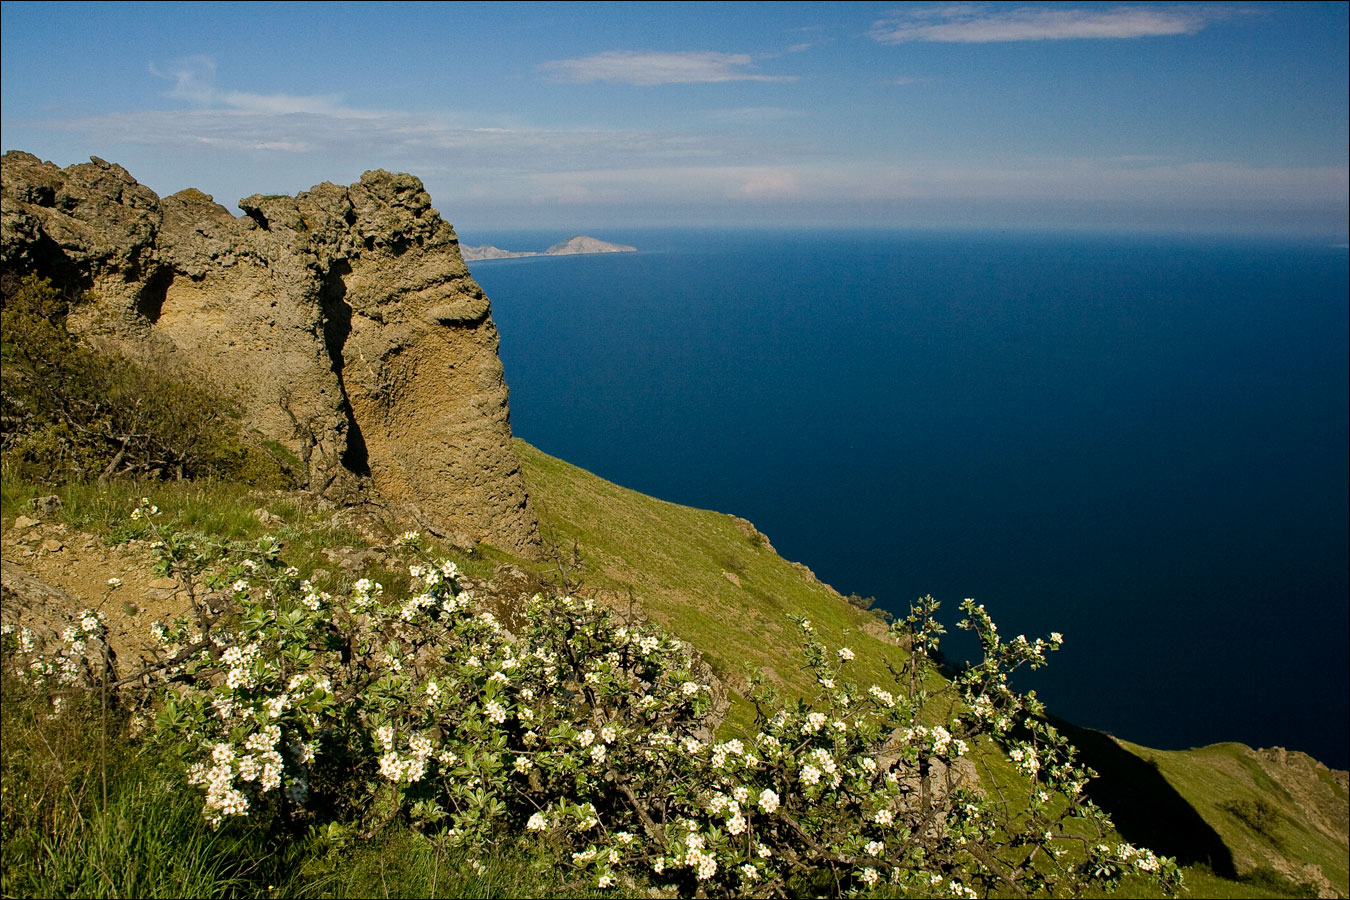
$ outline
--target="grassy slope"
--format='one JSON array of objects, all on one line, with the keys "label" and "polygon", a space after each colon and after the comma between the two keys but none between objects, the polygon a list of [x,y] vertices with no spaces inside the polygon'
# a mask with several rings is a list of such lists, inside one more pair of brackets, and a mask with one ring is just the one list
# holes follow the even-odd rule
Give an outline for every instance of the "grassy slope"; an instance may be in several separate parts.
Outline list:
[{"label": "grassy slope", "polygon": [[[675,505],[617,486],[517,441],[527,481],[545,529],[565,549],[576,543],[584,557],[586,583],[623,605],[632,600],[643,613],[700,650],[734,691],[747,667],[761,668],[791,693],[813,694],[814,683],[798,662],[799,633],[787,615],[798,612],[810,618],[827,645],[849,645],[858,653],[851,677],[864,684],[890,680],[885,664],[903,651],[878,637],[880,623],[778,555],[748,524],[727,515]],[[1322,792],[1290,791],[1273,779],[1254,751],[1235,743],[1188,751],[1162,752],[1111,740],[1094,731],[1071,735],[1083,747],[1093,746],[1087,762],[1108,775],[1119,796],[1131,797],[1144,831],[1129,824],[1105,797],[1097,801],[1113,811],[1124,837],[1173,856],[1186,849],[1201,863],[1215,844],[1224,858],[1187,870],[1191,896],[1278,896],[1282,881],[1243,883],[1219,876],[1233,869],[1244,875],[1269,865],[1264,848],[1319,867],[1343,897],[1346,893],[1346,842],[1313,825],[1309,806],[1318,806],[1318,818],[1344,829],[1345,791],[1327,774]],[[151,489],[164,511],[184,524],[224,537],[243,538],[271,532],[283,537],[297,558],[328,566],[321,549],[338,545],[363,546],[365,537],[276,494],[269,501],[239,485],[159,485]],[[60,516],[67,524],[117,540],[133,536],[125,514],[143,488],[119,483],[104,487],[71,485],[59,490],[65,504]],[[1268,836],[1260,835],[1223,807],[1233,801],[1261,799],[1274,806],[1277,814]],[[449,554],[479,577],[490,577],[495,564],[509,561],[529,571],[541,571],[540,563],[512,559],[486,546],[473,556]],[[5,525],[45,488],[7,479],[2,490]],[[989,753],[981,776],[1006,784],[1015,781],[1005,759]],[[743,700],[729,714],[728,727],[748,724],[751,712]],[[252,514],[262,504],[283,520],[264,526]],[[1158,822],[1186,827],[1158,830]]]},{"label": "grassy slope", "polygon": [[[582,553],[588,585],[634,597],[647,616],[694,645],[731,684],[746,667],[765,669],[793,691],[807,693],[815,687],[797,665],[798,632],[787,616],[797,612],[810,618],[827,644],[852,646],[858,654],[855,680],[889,681],[884,662],[901,651],[874,636],[877,621],[778,555],[755,533],[730,515],[676,505],[623,488],[517,440],[527,484],[545,531],[566,549],[575,544]],[[1277,836],[1287,856],[1319,865],[1338,892],[1345,897],[1346,844],[1310,824],[1310,817],[1278,786],[1251,773],[1253,751],[1240,744],[1165,753],[1115,741],[1099,733],[1071,729],[1075,742],[1094,745],[1086,760],[1105,776],[1095,799],[1114,814],[1124,837],[1186,861],[1191,896],[1236,897],[1276,896],[1301,880],[1243,883],[1223,874],[1248,876],[1263,863],[1251,863],[1250,840],[1263,840],[1222,808],[1225,803],[1283,793]],[[1018,780],[1001,756],[988,762],[981,775],[1008,785]],[[744,724],[749,710],[733,706],[731,723]],[[1334,798],[1337,787],[1328,775],[1327,796]],[[1248,766],[1222,761],[1248,759]]]},{"label": "grassy slope", "polygon": [[[1294,861],[1284,874],[1298,883],[1309,881],[1308,873],[1299,871],[1300,865],[1317,865],[1331,886],[1343,897],[1350,893],[1350,876],[1345,836],[1347,801],[1346,789],[1327,771],[1302,754],[1292,754],[1292,765],[1280,765],[1265,753],[1235,742],[1182,751],[1159,751],[1122,741],[1120,745],[1155,768],[1216,832],[1231,852],[1237,873],[1245,876],[1261,869],[1284,869],[1283,860]],[[1245,802],[1251,810],[1259,801],[1271,811],[1265,823],[1233,811]]]},{"label": "grassy slope", "polygon": [[885,628],[874,616],[851,606],[834,591],[777,555],[765,538],[741,520],[720,513],[676,505],[623,488],[517,441],[527,486],[540,514],[542,531],[565,549],[580,547],[587,586],[613,592],[622,607],[630,591],[642,613],[696,647],[733,691],[732,721],[744,722],[748,711],[738,692],[746,668],[761,668],[769,679],[798,694],[814,694],[814,678],[800,667],[800,631],[788,615],[806,615],[828,647],[850,646],[858,654],[852,677],[862,684],[889,682],[885,659],[897,660],[900,650],[880,637]]}]

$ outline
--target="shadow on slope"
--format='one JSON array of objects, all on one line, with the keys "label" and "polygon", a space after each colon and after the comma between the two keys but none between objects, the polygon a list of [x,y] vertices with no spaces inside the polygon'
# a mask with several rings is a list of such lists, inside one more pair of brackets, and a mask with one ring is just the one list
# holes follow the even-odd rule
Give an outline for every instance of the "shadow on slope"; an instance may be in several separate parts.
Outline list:
[{"label": "shadow on slope", "polygon": [[1123,747],[1107,734],[1057,720],[1053,723],[1078,748],[1081,761],[1099,774],[1087,784],[1086,792],[1089,798],[1109,814],[1122,838],[1138,846],[1146,846],[1161,855],[1175,857],[1180,865],[1205,864],[1219,877],[1236,880],[1237,873],[1231,851],[1220,836],[1168,782],[1156,767]]}]

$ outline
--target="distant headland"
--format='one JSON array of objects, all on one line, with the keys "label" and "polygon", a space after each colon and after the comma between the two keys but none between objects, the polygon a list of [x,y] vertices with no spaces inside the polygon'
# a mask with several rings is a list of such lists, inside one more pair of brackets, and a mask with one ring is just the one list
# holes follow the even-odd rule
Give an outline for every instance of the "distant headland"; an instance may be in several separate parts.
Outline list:
[{"label": "distant headland", "polygon": [[636,252],[636,247],[603,241],[586,235],[575,235],[565,240],[555,244],[543,251],[513,251],[505,250],[489,245],[474,246],[460,245],[461,257],[467,262],[483,260],[543,256],[574,255],[625,252]]}]

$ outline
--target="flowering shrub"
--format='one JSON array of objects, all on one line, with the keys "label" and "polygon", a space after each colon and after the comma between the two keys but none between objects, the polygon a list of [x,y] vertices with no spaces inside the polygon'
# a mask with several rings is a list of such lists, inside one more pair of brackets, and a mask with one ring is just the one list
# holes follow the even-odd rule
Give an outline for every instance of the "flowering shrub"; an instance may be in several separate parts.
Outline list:
[{"label": "flowering shrub", "polygon": [[[202,790],[204,815],[213,824],[263,811],[318,826],[332,839],[371,834],[391,821],[405,821],[443,844],[482,848],[512,830],[534,834],[570,865],[577,879],[605,889],[646,880],[687,895],[858,895],[886,882],[905,894],[949,897],[1074,892],[1090,881],[1112,887],[1126,873],[1143,874],[1173,893],[1180,885],[1176,864],[1142,849],[1106,841],[1110,823],[1081,793],[1088,776],[1063,738],[1040,720],[1038,703],[1009,689],[1007,674],[1020,665],[1040,666],[1062,639],[1002,641],[983,607],[966,600],[964,626],[979,634],[986,658],[948,683],[936,680],[932,659],[941,630],[928,597],[892,629],[911,649],[890,684],[861,688],[847,677],[854,652],[821,644],[810,621],[798,619],[805,658],[821,688],[815,698],[781,700],[758,682],[750,695],[758,710],[754,731],[716,741],[709,726],[712,698],[690,646],[643,624],[624,621],[595,601],[571,596],[536,596],[513,634],[462,589],[453,563],[413,565],[410,596],[396,599],[365,578],[340,598],[318,590],[284,562],[277,542],[266,539],[246,552],[212,553],[195,540],[163,531],[145,504],[137,511],[157,528],[163,568],[191,587],[204,572],[219,592],[196,600],[197,615],[154,628],[161,650],[158,731],[188,754],[187,780]],[[1027,795],[1017,800],[984,790],[967,758],[978,747],[1003,749],[1019,771]],[[32,671],[34,646],[30,638],[17,657]]]}]

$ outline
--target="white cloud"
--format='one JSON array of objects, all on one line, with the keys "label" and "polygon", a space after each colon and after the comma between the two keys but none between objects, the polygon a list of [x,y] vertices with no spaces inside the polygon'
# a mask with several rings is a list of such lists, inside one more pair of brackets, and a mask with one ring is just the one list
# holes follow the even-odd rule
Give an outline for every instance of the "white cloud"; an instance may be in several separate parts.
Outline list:
[{"label": "white cloud", "polygon": [[784,168],[764,168],[747,171],[745,180],[734,193],[739,196],[752,199],[763,199],[793,197],[801,195],[801,186],[796,176],[791,170]]},{"label": "white cloud", "polygon": [[883,43],[929,42],[976,43],[1079,39],[1121,39],[1194,34],[1222,11],[1214,8],[1127,6],[1111,8],[1078,8],[1034,6],[992,8],[982,4],[908,8],[875,23],[870,33],[874,39]]},{"label": "white cloud", "polygon": [[604,82],[642,86],[740,81],[780,82],[796,80],[795,76],[775,76],[760,74],[748,70],[753,61],[751,55],[710,52],[648,52],[615,50],[584,57],[542,63],[539,68],[557,80],[578,83]]},{"label": "white cloud", "polygon": [[906,163],[745,165],[707,164],[541,172],[521,178],[507,176],[501,187],[513,195],[523,192],[550,202],[625,202],[634,204],[796,201],[809,204],[983,203],[998,207],[1031,209],[1067,205],[1109,213],[1111,209],[1145,208],[1186,210],[1319,209],[1330,206],[1328,198],[1345,197],[1350,189],[1350,171],[1345,167],[1257,167],[1210,161],[1140,163],[1136,161],[1048,158],[1001,164]]},{"label": "white cloud", "polygon": [[299,113],[310,113],[324,115],[338,115],[358,117],[366,117],[372,114],[344,107],[341,94],[312,95],[260,94],[232,91],[222,95],[220,99],[225,105],[242,111],[281,115]]},{"label": "white cloud", "polygon": [[560,130],[529,128],[472,127],[451,114],[439,115],[330,108],[308,103],[288,104],[282,94],[246,108],[217,108],[123,113],[43,123],[44,128],[81,134],[89,145],[151,148],[172,154],[195,150],[234,151],[267,151],[280,154],[310,154],[325,160],[349,159],[386,166],[404,166],[418,172],[446,166],[463,171],[536,172],[678,164],[713,164],[743,158],[750,150],[744,137],[629,130]]},{"label": "white cloud", "polygon": [[655,166],[617,170],[613,169],[538,173],[520,183],[536,202],[593,204],[600,203],[668,204],[709,203],[746,200],[759,201],[795,198],[813,192],[803,190],[802,177],[813,178],[811,167],[720,165],[696,166]]},{"label": "white cloud", "polygon": [[210,105],[215,99],[215,83],[216,64],[214,58],[203,55],[194,55],[173,60],[163,71],[152,62],[149,67],[150,72],[158,78],[174,81],[174,88],[167,93],[169,97],[188,101],[200,105]]},{"label": "white cloud", "polygon": [[[1343,210],[1350,185],[1346,166],[1267,167],[1139,154],[1100,159],[1016,158],[1007,153],[980,160],[864,158],[847,154],[832,159],[800,140],[770,146],[751,137],[751,129],[724,128],[722,133],[484,127],[451,112],[431,114],[355,109],[343,105],[340,95],[261,94],[217,88],[211,59],[191,56],[157,73],[172,84],[170,95],[195,108],[143,111],[40,123],[45,130],[79,134],[81,145],[101,147],[137,172],[139,159],[160,161],[158,178],[169,179],[164,160],[188,182],[228,197],[264,189],[296,191],[325,178],[341,181],[374,166],[418,173],[449,204],[472,198],[485,208],[495,204],[645,210],[769,210],[793,203],[797,210],[934,208],[963,203],[985,209],[1047,209],[1054,206],[1107,213],[1112,209],[1305,211],[1332,216]],[[764,105],[709,112],[725,121],[747,122],[801,115],[797,110]],[[220,183],[200,183],[198,174],[215,166]],[[258,184],[260,172],[272,180]]]},{"label": "white cloud", "polygon": [[1329,197],[1344,197],[1350,190],[1350,169],[1344,166],[1264,167],[1217,161],[1167,161],[1138,156],[1107,159],[1034,159],[1007,165],[933,166],[918,174],[919,189],[928,196],[1008,201],[1041,202],[1062,201],[1111,207],[1150,204],[1162,207],[1219,209],[1325,207]]},{"label": "white cloud", "polygon": [[197,106],[206,108],[223,106],[242,111],[269,114],[310,113],[325,115],[342,115],[363,116],[363,112],[343,107],[341,94],[304,95],[274,94],[261,94],[237,91],[221,91],[216,85],[217,66],[214,58],[206,55],[193,55],[173,60],[163,70],[151,63],[150,70],[155,76],[175,82],[167,97],[187,101]]}]

